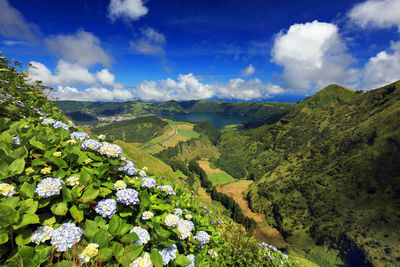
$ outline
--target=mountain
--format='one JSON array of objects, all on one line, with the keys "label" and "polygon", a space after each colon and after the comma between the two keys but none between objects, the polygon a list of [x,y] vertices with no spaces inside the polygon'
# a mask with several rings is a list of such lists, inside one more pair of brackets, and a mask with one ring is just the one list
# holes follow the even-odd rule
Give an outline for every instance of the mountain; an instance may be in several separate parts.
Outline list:
[{"label": "mountain", "polygon": [[217,163],[231,173],[238,172],[232,167],[239,166],[244,176],[255,180],[246,194],[253,210],[264,213],[268,221],[278,228],[286,237],[292,251],[324,266],[345,264],[349,266],[386,266],[400,264],[400,93],[400,81],[378,89],[366,92],[355,91],[336,85],[330,85],[314,95],[296,104],[275,124],[241,132],[227,131],[221,135],[219,146],[222,154]]}]

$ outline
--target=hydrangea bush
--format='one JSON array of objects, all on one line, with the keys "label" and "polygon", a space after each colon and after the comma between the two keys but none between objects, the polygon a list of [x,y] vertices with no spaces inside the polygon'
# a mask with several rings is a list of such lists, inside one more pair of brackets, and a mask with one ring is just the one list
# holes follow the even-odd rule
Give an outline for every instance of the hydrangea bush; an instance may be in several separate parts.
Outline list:
[{"label": "hydrangea bush", "polygon": [[[128,160],[120,147],[103,141],[103,137],[90,136],[81,129],[76,129],[44,94],[43,90],[52,90],[39,82],[31,83],[26,81],[27,74],[16,72],[17,63],[8,61],[0,53],[0,234],[0,266],[7,266],[67,266],[89,265],[104,266],[211,266],[237,265],[231,261],[233,245],[225,238],[223,224],[210,224],[211,215],[191,200],[191,195],[185,188],[156,177],[151,177],[151,170],[141,171],[134,166],[134,159]],[[254,246],[254,251],[246,250],[257,258],[257,266],[273,264],[278,251],[265,252],[265,246]],[[283,264],[292,265],[295,261],[281,257]]]}]

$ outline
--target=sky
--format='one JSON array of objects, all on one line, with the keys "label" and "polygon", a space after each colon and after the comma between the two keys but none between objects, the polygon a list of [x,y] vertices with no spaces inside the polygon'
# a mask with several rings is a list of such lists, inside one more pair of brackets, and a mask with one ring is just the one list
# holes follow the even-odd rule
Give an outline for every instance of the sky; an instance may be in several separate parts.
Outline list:
[{"label": "sky", "polygon": [[156,101],[204,99],[238,101],[266,101],[295,102],[313,94],[330,84],[334,83],[358,90],[371,90],[400,79],[400,0],[280,0],[64,0],[50,1],[0,0],[0,52],[5,56],[22,62],[24,70],[28,70],[31,81],[41,80],[56,89],[51,96],[60,100],[123,101],[137,99],[145,101]]}]

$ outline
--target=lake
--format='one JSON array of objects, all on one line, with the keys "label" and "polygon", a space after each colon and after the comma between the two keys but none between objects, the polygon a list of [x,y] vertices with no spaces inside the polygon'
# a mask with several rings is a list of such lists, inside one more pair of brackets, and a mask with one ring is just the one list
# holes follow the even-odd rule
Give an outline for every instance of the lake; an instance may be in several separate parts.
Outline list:
[{"label": "lake", "polygon": [[227,125],[249,123],[262,122],[263,120],[253,118],[244,116],[230,115],[225,115],[216,113],[194,112],[192,113],[183,114],[167,115],[161,115],[158,117],[163,117],[178,121],[185,121],[196,122],[207,121],[211,123],[215,127],[219,129],[223,128]]}]

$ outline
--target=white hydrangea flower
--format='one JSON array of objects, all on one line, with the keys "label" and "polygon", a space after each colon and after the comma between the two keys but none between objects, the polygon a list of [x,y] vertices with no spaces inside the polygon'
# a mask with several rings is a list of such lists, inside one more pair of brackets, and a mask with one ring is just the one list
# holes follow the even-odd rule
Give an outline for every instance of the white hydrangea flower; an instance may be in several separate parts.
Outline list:
[{"label": "white hydrangea flower", "polygon": [[200,232],[199,230],[194,238],[195,239],[201,243],[201,245],[204,245],[208,243],[210,238],[207,232],[201,230]]},{"label": "white hydrangea flower", "polygon": [[134,242],[134,244],[140,245],[144,245],[147,244],[150,239],[150,236],[147,230],[139,226],[136,226],[128,233],[132,233],[133,232],[137,234],[139,238],[139,240]]},{"label": "white hydrangea flower", "polygon": [[173,214],[169,214],[165,217],[164,221],[166,225],[170,227],[174,227],[176,226],[178,221],[179,221],[179,216]]},{"label": "white hydrangea flower", "polygon": [[74,176],[69,177],[66,181],[67,181],[67,185],[72,186],[78,185],[79,183],[79,178]]},{"label": "white hydrangea flower", "polygon": [[92,257],[93,259],[98,253],[98,249],[99,245],[95,243],[91,243],[87,245],[87,246],[82,252],[79,256],[81,265],[82,264],[89,263]]},{"label": "white hydrangea flower", "polygon": [[99,151],[101,153],[99,154],[105,155],[108,157],[110,157],[115,158],[120,156],[123,152],[123,150],[118,145],[112,144],[105,142],[104,143],[103,141],[102,146]]},{"label": "white hydrangea flower", "polygon": [[48,240],[50,240],[51,236],[50,235],[53,230],[54,230],[53,227],[49,226],[41,226],[33,233],[30,240],[38,245]]},{"label": "white hydrangea flower", "polygon": [[40,196],[46,198],[51,197],[49,196],[59,195],[62,188],[62,184],[64,184],[64,182],[59,178],[54,178],[48,177],[41,181],[37,186],[35,192],[36,193]]},{"label": "white hydrangea flower", "polygon": [[143,256],[138,258],[131,262],[130,267],[153,267],[152,260],[151,262],[150,254],[147,252],[145,252]]},{"label": "white hydrangea flower", "polygon": [[144,213],[143,211],[142,218],[144,220],[148,220],[154,217],[154,216],[153,212],[149,211],[145,211]]},{"label": "white hydrangea flower", "polygon": [[188,238],[191,234],[191,230],[194,228],[194,224],[190,221],[181,219],[177,222],[177,229],[179,232],[179,233],[178,237],[183,240]]},{"label": "white hydrangea flower", "polygon": [[0,184],[0,194],[6,197],[12,197],[15,192],[15,187],[11,185],[5,183],[1,183],[3,184]]},{"label": "white hydrangea flower", "polygon": [[114,187],[118,190],[126,189],[127,185],[126,184],[123,180],[119,180],[114,183]]}]

